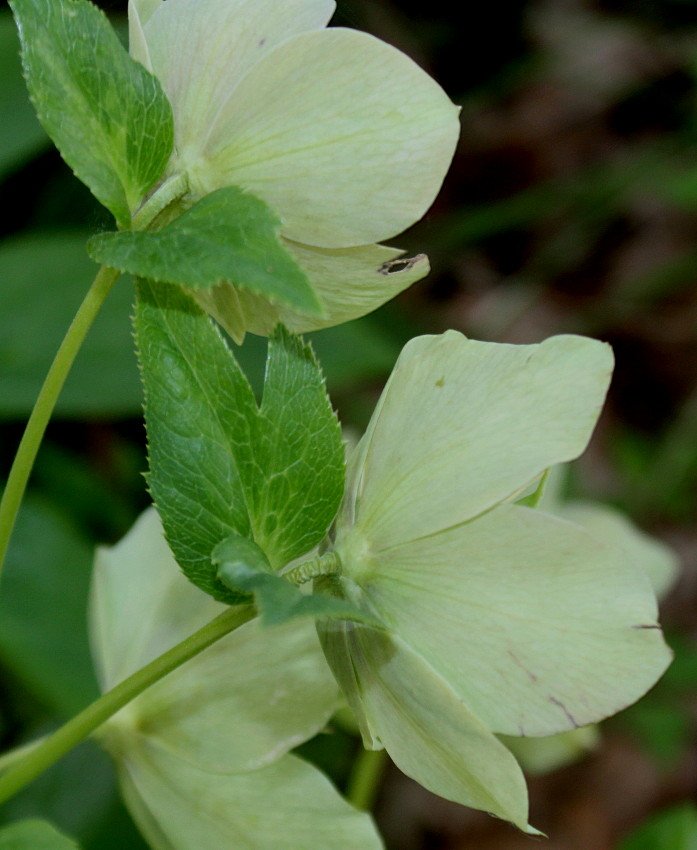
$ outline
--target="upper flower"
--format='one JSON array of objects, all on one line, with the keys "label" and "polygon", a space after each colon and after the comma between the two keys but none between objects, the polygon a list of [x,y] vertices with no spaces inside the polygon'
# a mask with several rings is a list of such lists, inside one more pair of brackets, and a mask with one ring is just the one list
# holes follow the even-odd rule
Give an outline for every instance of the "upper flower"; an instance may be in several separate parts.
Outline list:
[{"label": "upper flower", "polygon": [[371,244],[395,235],[418,220],[433,203],[452,158],[459,133],[458,111],[438,85],[403,53],[367,34],[342,28],[325,29],[336,5],[329,0],[129,0],[131,54],[157,75],[173,106],[176,145],[167,174],[186,172],[194,200],[223,186],[238,185],[266,201],[283,219],[282,234],[324,302],[325,319],[296,316],[239,290],[213,293],[206,305],[238,338],[245,329],[266,333],[280,317],[295,332],[338,323],[370,311],[427,272],[425,257],[397,272],[390,264],[401,251]]},{"label": "upper flower", "polygon": [[356,713],[368,747],[384,746],[400,768],[439,795],[495,813],[527,828],[527,797],[522,774],[512,755],[493,734],[544,736],[591,723],[632,703],[652,685],[671,659],[656,622],[656,600],[645,574],[621,549],[603,544],[578,525],[514,501],[552,465],[572,459],[584,450],[599,413],[612,369],[612,354],[608,346],[578,337],[555,337],[539,345],[513,346],[470,341],[453,331],[438,337],[419,337],[405,346],[365,434],[348,463],[346,497],[335,526],[335,549],[341,564],[340,579],[324,578],[323,584],[367,607],[386,623],[387,634],[362,626],[334,621],[322,624],[320,632],[327,657]]}]

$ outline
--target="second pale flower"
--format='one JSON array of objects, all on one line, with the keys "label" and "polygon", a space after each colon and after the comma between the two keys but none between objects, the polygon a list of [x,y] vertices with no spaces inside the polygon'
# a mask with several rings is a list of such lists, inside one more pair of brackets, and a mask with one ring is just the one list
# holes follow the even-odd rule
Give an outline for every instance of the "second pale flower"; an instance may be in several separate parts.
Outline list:
[{"label": "second pale flower", "polygon": [[336,5],[328,0],[130,0],[131,54],[157,75],[172,104],[175,122],[175,149],[166,176],[184,172],[188,178],[193,201],[221,187],[237,185],[266,201],[283,221],[282,236],[319,295],[325,314],[322,318],[299,315],[234,286],[232,280],[198,299],[238,341],[246,330],[266,335],[279,320],[298,333],[343,322],[371,311],[429,272],[425,255],[395,266],[401,250],[373,244],[396,235],[419,219],[433,203],[451,161],[459,133],[458,109],[435,82],[403,53],[365,33],[341,28],[325,29]]}]

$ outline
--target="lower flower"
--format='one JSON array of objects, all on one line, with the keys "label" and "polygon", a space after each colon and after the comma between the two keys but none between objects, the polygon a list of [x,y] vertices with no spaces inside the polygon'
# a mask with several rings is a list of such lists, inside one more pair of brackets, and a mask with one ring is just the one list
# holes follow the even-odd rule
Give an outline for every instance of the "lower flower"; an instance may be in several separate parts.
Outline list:
[{"label": "lower flower", "polygon": [[[255,621],[247,623],[159,681],[112,718],[101,730],[101,740],[115,759],[125,800],[147,841],[158,850],[219,850],[224,847],[277,850],[317,847],[380,849],[382,844],[369,817],[351,808],[317,769],[288,751],[322,730],[337,705],[337,689],[321,653],[311,621],[303,620],[263,631]],[[185,580],[169,551],[156,513],[150,508],[121,543],[97,553],[90,616],[93,650],[102,686],[105,691],[207,623],[225,608]]]}]

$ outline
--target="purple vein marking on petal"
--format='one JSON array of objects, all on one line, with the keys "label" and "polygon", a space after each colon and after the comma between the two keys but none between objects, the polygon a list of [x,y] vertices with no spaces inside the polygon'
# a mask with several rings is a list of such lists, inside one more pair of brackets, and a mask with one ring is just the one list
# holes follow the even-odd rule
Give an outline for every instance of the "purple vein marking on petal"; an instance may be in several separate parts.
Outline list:
[{"label": "purple vein marking on petal", "polygon": [[549,701],[560,708],[565,714],[568,720],[573,724],[574,728],[580,728],[580,726],[575,719],[571,713],[563,703],[559,700],[552,696],[548,697]]},{"label": "purple vein marking on petal", "polygon": [[508,649],[508,653],[516,665],[518,665],[529,677],[534,684],[538,683],[538,677],[530,670],[526,667],[512,650]]}]

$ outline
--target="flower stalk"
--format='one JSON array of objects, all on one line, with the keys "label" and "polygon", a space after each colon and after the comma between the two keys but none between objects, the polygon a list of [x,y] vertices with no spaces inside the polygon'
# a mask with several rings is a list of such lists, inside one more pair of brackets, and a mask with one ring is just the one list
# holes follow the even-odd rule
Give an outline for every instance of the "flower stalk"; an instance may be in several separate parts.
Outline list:
[{"label": "flower stalk", "polygon": [[4,560],[21,502],[45,431],[69,372],[87,334],[120,273],[116,270],[103,266],[97,274],[71,324],[48,372],[26,427],[12,466],[0,504],[0,576]]}]

